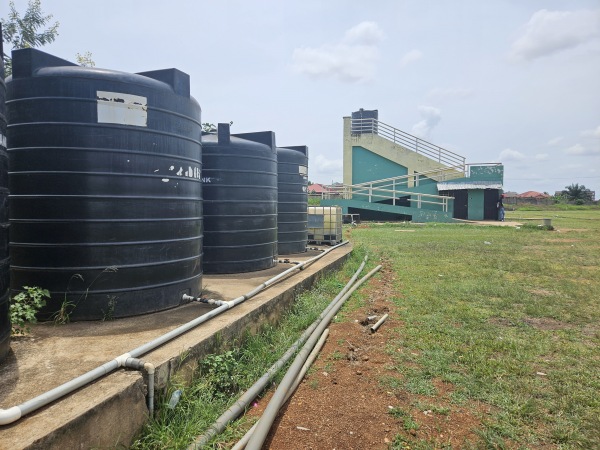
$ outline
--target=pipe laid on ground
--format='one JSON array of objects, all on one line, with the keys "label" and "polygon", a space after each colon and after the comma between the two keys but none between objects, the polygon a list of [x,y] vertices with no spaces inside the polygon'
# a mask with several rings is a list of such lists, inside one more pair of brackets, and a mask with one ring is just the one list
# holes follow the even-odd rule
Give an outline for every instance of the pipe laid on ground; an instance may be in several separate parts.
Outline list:
[{"label": "pipe laid on ground", "polygon": [[312,348],[322,332],[328,325],[331,320],[356,289],[383,267],[379,265],[371,271],[357,282],[336,304],[321,322],[298,354],[272,397],[246,447],[248,450],[260,450],[280,409],[283,404],[287,392],[293,383]]},{"label": "pipe laid on ground", "polygon": [[316,328],[341,299],[351,288],[362,271],[368,259],[366,255],[363,261],[355,273],[344,287],[321,313],[317,318],[302,334],[277,362],[270,367],[267,372],[260,377],[250,388],[239,397],[237,401],[216,420],[207,430],[205,434],[198,437],[193,442],[188,448],[190,450],[202,448],[212,438],[223,431],[228,424],[244,412],[247,407],[263,390],[278,370],[280,370],[295,353],[298,349],[312,334]]},{"label": "pipe laid on ground", "polygon": [[372,326],[370,327],[371,333],[375,333],[380,326],[388,319],[389,315],[386,313],[385,315],[381,317],[381,319]]},{"label": "pipe laid on ground", "polygon": [[[291,389],[287,393],[284,403],[287,401],[296,390],[310,367],[320,352],[329,334],[329,329],[326,329],[323,333],[308,357],[296,379]],[[258,424],[258,420],[236,444],[231,450],[240,450],[244,449]]]},{"label": "pipe laid on ground", "polygon": [[[250,298],[292,271],[298,269],[301,265],[296,265],[265,282],[248,293],[228,302],[221,302],[221,306],[157,338],[94,369],[57,387],[19,405],[6,409],[0,409],[0,425],[10,424],[18,420],[23,416],[32,412],[78,389],[119,368],[123,367],[128,358],[136,358],[179,336],[202,323]],[[304,262],[302,267],[319,259],[331,251],[349,242],[345,241]]]}]

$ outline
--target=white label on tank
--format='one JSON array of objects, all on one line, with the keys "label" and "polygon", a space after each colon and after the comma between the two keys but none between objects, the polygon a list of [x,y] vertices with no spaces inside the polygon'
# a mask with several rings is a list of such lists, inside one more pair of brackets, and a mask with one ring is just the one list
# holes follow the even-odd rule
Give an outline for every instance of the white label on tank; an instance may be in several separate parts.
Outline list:
[{"label": "white label on tank", "polygon": [[111,123],[125,125],[147,127],[147,98],[145,97],[128,94],[102,91],[97,91],[97,103],[98,123]]},{"label": "white label on tank", "polygon": [[304,177],[307,177],[308,173],[308,169],[307,166],[304,166],[300,165],[299,168],[299,174]]},{"label": "white label on tank", "polygon": [[7,141],[6,136],[1,133],[0,134],[0,145],[3,147],[7,147]]}]

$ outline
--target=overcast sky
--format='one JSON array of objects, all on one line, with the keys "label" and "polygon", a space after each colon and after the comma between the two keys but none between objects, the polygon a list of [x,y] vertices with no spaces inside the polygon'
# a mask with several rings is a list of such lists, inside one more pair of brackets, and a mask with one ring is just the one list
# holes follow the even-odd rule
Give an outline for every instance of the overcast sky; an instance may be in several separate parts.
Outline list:
[{"label": "overcast sky", "polygon": [[[41,49],[73,62],[77,53],[91,52],[97,67],[132,72],[175,67],[191,75],[192,94],[202,106],[202,122],[234,122],[232,132],[275,130],[277,146],[309,145],[309,180],[324,183],[342,180],[342,117],[360,108],[379,110],[379,120],[465,156],[468,163],[501,162],[505,165],[504,190],[522,192],[530,190],[553,192],[573,183],[583,184],[600,195],[600,0],[385,0],[373,1],[301,0],[272,1],[240,0],[204,1],[162,0],[42,0],[42,8],[60,22],[58,40]],[[24,12],[27,0],[14,0],[18,10]],[[6,2],[2,2],[1,17],[6,17]]]}]

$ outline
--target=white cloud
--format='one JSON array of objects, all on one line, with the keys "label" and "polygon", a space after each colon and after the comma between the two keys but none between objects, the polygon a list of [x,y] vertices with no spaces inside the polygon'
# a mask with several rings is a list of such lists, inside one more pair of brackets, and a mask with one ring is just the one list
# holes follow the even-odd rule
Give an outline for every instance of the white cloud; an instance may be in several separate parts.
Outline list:
[{"label": "white cloud", "polygon": [[543,9],[534,13],[524,28],[523,34],[513,43],[510,53],[510,58],[514,61],[529,61],[546,56],[581,45],[600,36],[600,10],[558,11],[550,11]]},{"label": "white cloud", "polygon": [[547,145],[552,146],[554,146],[560,143],[563,139],[563,137],[555,137],[547,142]]},{"label": "white cloud", "polygon": [[600,127],[599,125],[596,129],[590,130],[585,130],[581,132],[581,135],[587,137],[589,137],[600,138]]},{"label": "white cloud", "polygon": [[429,91],[426,97],[431,100],[436,100],[438,101],[452,99],[463,99],[468,98],[473,96],[475,90],[468,88],[435,88]]},{"label": "white cloud", "polygon": [[361,82],[373,79],[376,68],[376,64],[379,59],[379,50],[378,45],[383,38],[383,33],[375,22],[363,22],[345,32],[344,38],[337,44],[325,44],[316,48],[304,47],[295,49],[293,53],[293,68],[298,72],[317,78],[335,78],[345,82]]},{"label": "white cloud", "polygon": [[535,157],[536,160],[541,161],[547,160],[549,156],[547,153],[539,153],[541,154],[536,154]]},{"label": "white cloud", "polygon": [[518,151],[509,148],[502,150],[498,158],[499,162],[521,161],[527,158],[526,157],[523,153],[522,153]]},{"label": "white cloud", "polygon": [[379,44],[383,39],[383,33],[382,31],[375,22],[363,22],[346,31],[343,41],[345,44],[352,45],[369,45],[373,46]]},{"label": "white cloud", "polygon": [[423,54],[420,50],[414,49],[407,53],[401,58],[400,63],[400,67],[404,67],[413,63],[423,58]]},{"label": "white cloud", "polygon": [[343,168],[343,159],[329,159],[319,153],[315,158],[315,162],[319,169],[323,170],[321,171],[339,170]]},{"label": "white cloud", "polygon": [[419,106],[419,111],[423,119],[412,127],[412,134],[418,137],[427,138],[430,134],[433,129],[441,120],[441,110],[437,108],[430,106]]},{"label": "white cloud", "polygon": [[343,172],[343,159],[330,159],[320,153],[311,159],[309,171],[309,179],[314,182],[329,183],[332,181],[341,181],[341,177]]},{"label": "white cloud", "polygon": [[576,156],[587,156],[600,155],[600,148],[592,149],[587,148],[580,144],[576,144],[566,149],[565,152],[566,154]]}]

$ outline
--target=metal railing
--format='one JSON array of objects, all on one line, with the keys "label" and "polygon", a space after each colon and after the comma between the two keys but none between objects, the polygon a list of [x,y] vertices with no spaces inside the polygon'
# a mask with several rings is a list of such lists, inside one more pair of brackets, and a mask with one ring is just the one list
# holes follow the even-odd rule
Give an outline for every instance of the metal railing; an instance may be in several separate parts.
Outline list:
[{"label": "metal railing", "polygon": [[391,200],[391,205],[396,206],[406,206],[402,204],[408,201],[411,207],[422,208],[422,204],[438,205],[442,211],[448,212],[448,202],[455,197],[420,193],[412,191],[398,190],[395,183],[392,179],[392,183],[387,184],[377,184],[377,182],[373,182],[368,185],[346,185],[332,188],[327,192],[322,194],[323,199],[358,199],[366,198],[366,202],[373,203],[387,200]]},{"label": "metal railing", "polygon": [[353,184],[353,186],[366,186],[383,183],[390,182],[397,186],[407,185],[408,188],[411,184],[417,188],[422,180],[432,180],[437,182],[442,181],[446,181],[458,178],[466,177],[468,172],[468,165],[462,165],[441,168],[399,176]]},{"label": "metal railing", "polygon": [[351,119],[351,132],[353,135],[376,134],[411,151],[421,154],[442,164],[453,166],[465,165],[465,157],[443,148],[372,118],[364,119]]}]

